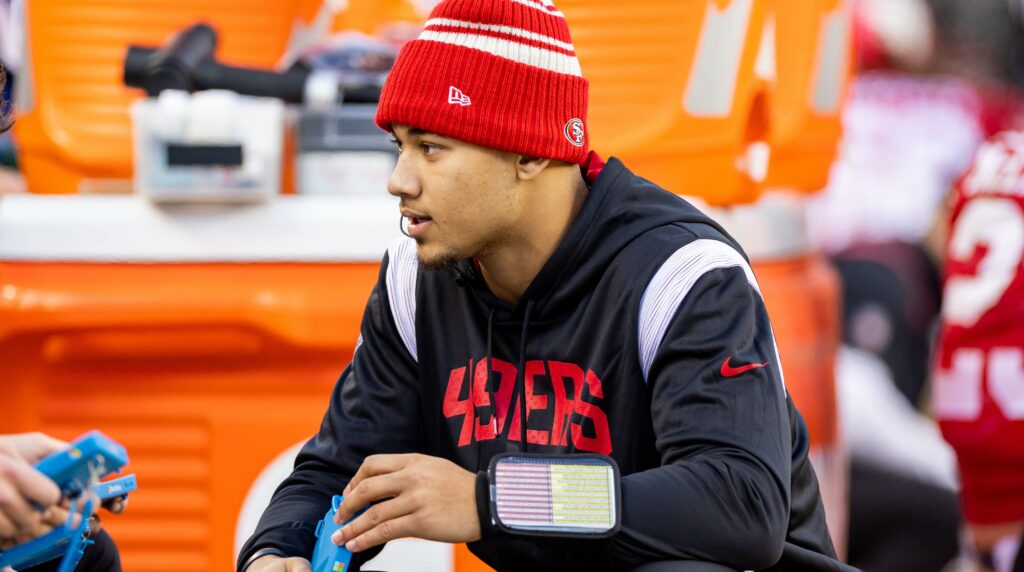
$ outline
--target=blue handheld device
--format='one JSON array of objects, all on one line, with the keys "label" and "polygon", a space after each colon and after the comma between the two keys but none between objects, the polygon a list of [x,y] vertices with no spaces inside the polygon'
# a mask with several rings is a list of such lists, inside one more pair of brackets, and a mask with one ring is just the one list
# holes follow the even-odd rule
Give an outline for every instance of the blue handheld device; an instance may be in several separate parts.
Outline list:
[{"label": "blue handheld device", "polygon": [[[343,527],[334,521],[334,516],[343,500],[343,496],[335,495],[332,499],[331,507],[326,514],[323,520],[318,523],[315,533],[317,538],[312,560],[312,568],[314,572],[345,572],[349,569],[353,554],[343,546],[338,546],[331,541],[332,535]],[[364,508],[351,517],[345,524],[347,524],[363,513],[366,509]]]},{"label": "blue handheld device", "polygon": [[128,463],[128,456],[125,448],[98,431],[92,431],[74,440],[67,449],[53,454],[39,461],[34,468],[49,477],[56,483],[65,497],[76,498],[99,479],[111,473],[117,472]]}]

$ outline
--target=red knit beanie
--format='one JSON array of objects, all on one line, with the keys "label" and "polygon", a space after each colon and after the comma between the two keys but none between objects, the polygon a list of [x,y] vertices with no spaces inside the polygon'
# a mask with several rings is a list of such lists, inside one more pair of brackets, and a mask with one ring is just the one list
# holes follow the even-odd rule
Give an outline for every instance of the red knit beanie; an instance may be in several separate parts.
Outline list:
[{"label": "red knit beanie", "polygon": [[493,149],[575,163],[582,161],[589,150],[586,122],[588,83],[582,76],[564,15],[548,0],[445,0],[436,6],[419,37],[403,47],[383,89],[376,118],[377,125],[388,131],[392,125],[405,125]]}]

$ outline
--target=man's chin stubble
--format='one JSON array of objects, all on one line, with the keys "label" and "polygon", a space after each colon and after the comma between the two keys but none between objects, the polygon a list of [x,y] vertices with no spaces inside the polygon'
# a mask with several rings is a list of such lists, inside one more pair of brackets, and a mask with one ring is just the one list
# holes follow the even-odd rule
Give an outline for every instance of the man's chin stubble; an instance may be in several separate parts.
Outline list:
[{"label": "man's chin stubble", "polygon": [[[453,269],[462,259],[454,254],[449,253],[445,253],[426,260],[419,256],[419,263],[422,270],[433,272],[441,272]],[[421,244],[419,240],[417,240],[418,245]]]},{"label": "man's chin stubble", "polygon": [[446,257],[427,261],[420,260],[420,265],[421,269],[431,272],[443,272],[455,268],[459,260],[453,257]]}]

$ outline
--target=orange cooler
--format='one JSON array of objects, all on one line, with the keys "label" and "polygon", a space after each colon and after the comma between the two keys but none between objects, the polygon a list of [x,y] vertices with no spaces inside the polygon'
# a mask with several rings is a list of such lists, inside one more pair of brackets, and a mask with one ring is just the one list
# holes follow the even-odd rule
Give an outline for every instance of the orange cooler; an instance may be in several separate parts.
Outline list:
[{"label": "orange cooler", "polygon": [[[103,519],[119,545],[125,569],[137,572],[232,570],[238,517],[250,486],[267,464],[285,449],[315,434],[338,375],[352,356],[365,302],[377,277],[379,260],[394,229],[394,203],[381,199],[376,207],[333,199],[285,198],[259,209],[203,215],[188,211],[158,210],[133,197],[48,197],[30,195],[4,198],[0,210],[0,381],[5,399],[0,433],[42,430],[67,440],[96,427],[127,447],[131,461],[126,470],[137,474],[139,485],[125,514]],[[259,231],[278,248],[265,248],[252,234]],[[205,240],[182,239],[182,227]],[[102,255],[90,250],[98,242]]]},{"label": "orange cooler", "polygon": [[376,277],[375,265],[258,264],[254,265],[173,265],[41,264],[0,262],[0,280],[5,285],[0,310],[0,374],[5,387],[5,415],[0,421],[0,433],[40,429],[66,440],[97,427],[127,447],[132,461],[126,469],[137,474],[139,486],[125,515],[103,519],[120,546],[126,571],[230,570],[236,519],[249,484],[272,457],[314,432],[334,381],[354,349],[362,305]]}]

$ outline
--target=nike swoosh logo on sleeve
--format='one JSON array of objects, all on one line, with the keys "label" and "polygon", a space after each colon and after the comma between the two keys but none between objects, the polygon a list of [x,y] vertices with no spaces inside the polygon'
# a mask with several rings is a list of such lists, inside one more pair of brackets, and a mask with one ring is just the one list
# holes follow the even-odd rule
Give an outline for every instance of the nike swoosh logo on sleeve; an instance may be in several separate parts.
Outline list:
[{"label": "nike swoosh logo on sleeve", "polygon": [[730,355],[723,363],[720,369],[720,372],[723,377],[734,377],[751,370],[767,366],[769,363],[757,363],[742,365],[736,367],[730,366],[731,357]]}]

